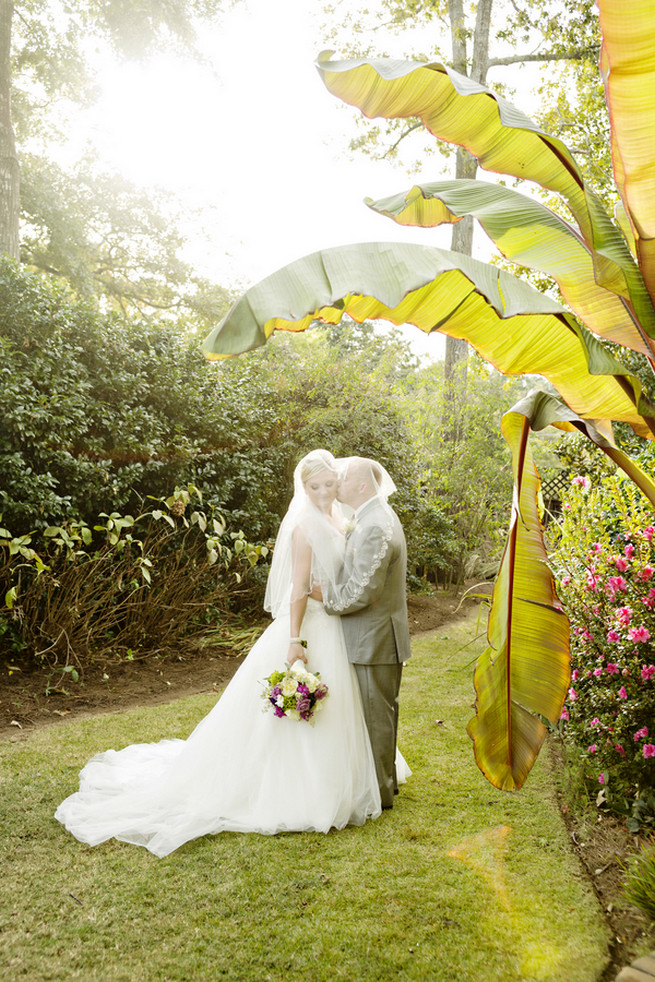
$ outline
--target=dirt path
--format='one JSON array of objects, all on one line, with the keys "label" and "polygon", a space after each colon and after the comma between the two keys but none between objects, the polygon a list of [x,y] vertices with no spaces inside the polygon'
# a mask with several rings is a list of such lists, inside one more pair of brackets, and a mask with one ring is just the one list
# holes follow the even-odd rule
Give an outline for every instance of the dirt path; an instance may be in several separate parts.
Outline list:
[{"label": "dirt path", "polygon": [[[243,658],[213,651],[187,658],[172,656],[165,659],[152,658],[141,661],[101,661],[87,668],[81,683],[73,683],[67,676],[60,680],[61,673],[24,669],[11,674],[5,669],[0,680],[0,739],[18,739],[39,727],[57,722],[62,719],[117,711],[133,706],[152,706],[195,693],[218,691],[224,687],[241,663]],[[465,601],[457,611],[459,599],[451,594],[438,593],[433,596],[411,596],[408,601],[410,632],[414,635],[434,630],[452,620],[466,616],[474,606],[474,601]],[[262,620],[263,631],[269,620]]]}]

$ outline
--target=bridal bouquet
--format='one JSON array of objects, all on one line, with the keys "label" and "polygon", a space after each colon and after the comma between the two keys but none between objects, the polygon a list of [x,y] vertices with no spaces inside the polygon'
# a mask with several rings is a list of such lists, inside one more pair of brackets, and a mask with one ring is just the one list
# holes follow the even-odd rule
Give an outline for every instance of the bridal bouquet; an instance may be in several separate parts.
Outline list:
[{"label": "bridal bouquet", "polygon": [[313,718],[320,709],[329,691],[327,685],[320,680],[320,673],[314,675],[303,669],[293,667],[284,671],[274,671],[264,681],[265,688],[262,697],[265,702],[264,711],[272,708],[275,716],[309,721],[313,724]]}]

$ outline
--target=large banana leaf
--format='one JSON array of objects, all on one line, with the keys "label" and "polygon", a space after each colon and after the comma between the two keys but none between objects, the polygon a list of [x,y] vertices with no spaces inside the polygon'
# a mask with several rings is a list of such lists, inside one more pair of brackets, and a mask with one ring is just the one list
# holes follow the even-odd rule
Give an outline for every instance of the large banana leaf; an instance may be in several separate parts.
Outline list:
[{"label": "large banana leaf", "polygon": [[537,501],[540,482],[528,445],[529,421],[523,414],[511,412],[503,416],[502,431],[513,453],[515,486],[514,506],[507,542],[494,588],[488,626],[489,646],[478,661],[474,676],[476,694],[476,715],[468,724],[478,767],[493,785],[504,790],[518,789],[522,786],[538,754],[546,734],[542,716],[554,722],[560,717],[570,679],[569,632],[568,619],[557,605],[552,576],[547,565]]},{"label": "large banana leaf", "polygon": [[655,0],[632,0],[628,3],[615,0],[598,0],[603,43],[601,62],[611,123],[615,178],[636,237],[637,253],[644,278],[651,295],[655,297]]},{"label": "large banana leaf", "polygon": [[546,272],[556,280],[565,299],[590,330],[603,337],[640,352],[652,361],[655,353],[655,344],[641,326],[648,323],[651,332],[655,337],[655,314],[639,271],[630,258],[626,259],[624,266],[630,294],[629,298],[614,294],[596,283],[590,248],[574,227],[538,201],[503,186],[472,180],[459,179],[455,181],[441,181],[413,187],[406,195],[398,195],[375,201],[365,199],[370,208],[402,225],[432,227],[445,223],[454,223],[466,215],[474,215],[505,257],[522,265]]},{"label": "large banana leaf", "polygon": [[477,765],[493,785],[506,790],[521,788],[541,747],[546,731],[542,717],[554,723],[559,719],[569,683],[568,623],[557,603],[552,577],[548,568],[537,499],[539,479],[528,445],[529,429],[538,430],[550,424],[566,430],[578,429],[605,452],[635,481],[655,507],[655,485],[650,477],[611,442],[595,425],[579,418],[559,400],[543,392],[533,391],[503,417],[501,429],[512,451],[515,492],[510,530],[494,589],[488,628],[489,646],[477,663],[474,679],[476,691],[476,716],[469,722],[468,731],[473,741]]},{"label": "large banana leaf", "polygon": [[329,60],[330,52],[324,52],[319,56],[317,67],[329,91],[370,117],[399,118],[419,118],[436,138],[465,147],[477,159],[483,168],[533,181],[562,195],[591,250],[597,282],[623,296],[628,292],[623,266],[629,253],[622,235],[612,223],[599,200],[586,185],[576,161],[564,143],[541,130],[537,124],[499,96],[470,79],[439,63],[422,63],[381,59],[355,59],[341,62]]},{"label": "large banana leaf", "polygon": [[337,324],[345,313],[356,320],[383,319],[399,325],[412,323],[425,332],[438,331],[467,340],[504,374],[540,374],[549,379],[570,407],[582,418],[624,420],[642,437],[655,434],[654,409],[642,398],[640,383],[587,331],[553,301],[504,271],[460,254],[424,246],[395,243],[369,243],[322,250],[286,266],[247,291],[204,342],[203,350],[208,359],[238,354],[264,344],[275,329],[301,331],[317,320]]}]

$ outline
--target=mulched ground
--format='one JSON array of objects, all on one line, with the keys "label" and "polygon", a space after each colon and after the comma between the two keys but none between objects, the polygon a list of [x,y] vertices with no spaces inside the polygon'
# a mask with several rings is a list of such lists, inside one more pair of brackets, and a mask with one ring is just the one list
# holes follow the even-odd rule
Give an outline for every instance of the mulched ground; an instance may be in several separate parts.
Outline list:
[{"label": "mulched ground", "polygon": [[[42,671],[3,673],[0,679],[0,739],[18,741],[37,728],[70,718],[113,712],[134,706],[152,706],[195,693],[220,691],[241,664],[242,658],[219,652],[183,658],[151,659],[145,661],[100,663],[86,670],[82,684],[72,684],[69,680],[46,696],[49,674]],[[597,895],[612,936],[611,961],[598,982],[613,982],[621,968],[631,962],[642,949],[655,947],[655,928],[621,898],[621,862],[641,845],[639,840],[627,832],[623,823],[600,811],[595,823],[581,824],[561,793],[560,805],[574,850]],[[411,634],[417,635],[435,630],[468,614],[476,603],[468,598],[461,603],[451,594],[438,593],[434,596],[411,596],[408,603]],[[550,746],[554,771],[561,767],[557,748]]]}]

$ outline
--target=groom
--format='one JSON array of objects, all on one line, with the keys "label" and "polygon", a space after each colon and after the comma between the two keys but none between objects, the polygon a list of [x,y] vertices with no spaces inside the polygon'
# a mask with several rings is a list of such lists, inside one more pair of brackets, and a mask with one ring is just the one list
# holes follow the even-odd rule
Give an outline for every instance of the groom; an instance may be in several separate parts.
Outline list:
[{"label": "groom", "polygon": [[328,613],[341,616],[348,656],[356,671],[380,789],[382,808],[391,808],[398,789],[395,766],[398,717],[398,699],[403,663],[411,656],[406,599],[406,543],[400,521],[379,491],[383,474],[376,462],[367,458],[350,457],[338,485],[338,500],[354,509],[352,529],[347,535],[343,574],[337,586],[324,590],[323,603]]}]

